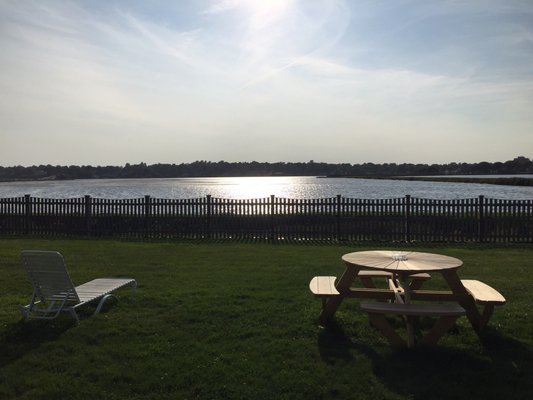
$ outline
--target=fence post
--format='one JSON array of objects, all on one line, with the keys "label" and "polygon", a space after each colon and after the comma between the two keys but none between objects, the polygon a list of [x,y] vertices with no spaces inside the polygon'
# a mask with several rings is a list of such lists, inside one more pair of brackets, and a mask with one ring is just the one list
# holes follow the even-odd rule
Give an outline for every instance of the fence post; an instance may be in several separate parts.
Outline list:
[{"label": "fence post", "polygon": [[337,241],[342,241],[341,230],[341,213],[342,199],[340,194],[339,193],[336,197],[336,231]]},{"label": "fence post", "polygon": [[85,228],[85,232],[87,236],[91,236],[91,221],[92,209],[91,204],[92,206],[92,200],[90,195],[85,195],[84,198],[84,208]]},{"label": "fence post", "polygon": [[210,194],[206,195],[206,235],[208,239],[211,239],[212,235],[211,234],[211,224],[212,204],[212,197]]},{"label": "fence post", "polygon": [[411,196],[406,194],[405,198],[404,211],[404,223],[405,241],[409,243],[411,240]]},{"label": "fence post", "polygon": [[144,236],[147,237],[149,236],[150,219],[151,215],[151,199],[150,195],[145,195],[144,200]]},{"label": "fence post", "polygon": [[481,242],[480,243],[484,241],[484,227],[485,207],[484,196],[480,195],[478,199],[478,242]]},{"label": "fence post", "polygon": [[274,220],[275,204],[274,206],[275,199],[275,195],[271,195],[270,198],[270,238],[271,242],[275,242],[275,225]]},{"label": "fence post", "polygon": [[27,235],[30,233],[31,219],[31,198],[29,194],[24,195],[25,201],[24,200],[25,207],[25,217],[24,230],[24,234]]}]

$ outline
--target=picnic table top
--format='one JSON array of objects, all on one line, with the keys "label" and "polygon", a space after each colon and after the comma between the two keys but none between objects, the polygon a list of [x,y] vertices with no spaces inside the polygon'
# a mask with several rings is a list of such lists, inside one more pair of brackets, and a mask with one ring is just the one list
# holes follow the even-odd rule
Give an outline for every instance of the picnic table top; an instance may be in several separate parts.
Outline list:
[{"label": "picnic table top", "polygon": [[364,251],[349,253],[342,256],[342,260],[349,266],[377,269],[390,272],[411,273],[416,273],[447,270],[459,268],[463,264],[461,260],[453,257],[438,254],[419,252],[377,250],[375,251]]}]

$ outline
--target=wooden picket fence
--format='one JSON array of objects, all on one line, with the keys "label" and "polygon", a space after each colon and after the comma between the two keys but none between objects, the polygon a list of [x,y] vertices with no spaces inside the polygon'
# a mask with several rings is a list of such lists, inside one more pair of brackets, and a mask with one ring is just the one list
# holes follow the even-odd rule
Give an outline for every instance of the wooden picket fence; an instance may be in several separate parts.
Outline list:
[{"label": "wooden picket fence", "polygon": [[501,200],[482,197],[453,200],[420,199],[409,196],[391,199],[358,199],[339,196],[320,199],[290,199],[271,196],[266,198],[241,200],[207,197],[191,199],[163,199],[147,196],[135,199],[104,199],[87,196],[68,199],[38,198],[27,196],[12,198],[0,198],[0,235],[69,236],[122,238],[235,239],[280,241],[287,240],[347,241],[358,242],[498,242],[533,243],[533,200]]}]

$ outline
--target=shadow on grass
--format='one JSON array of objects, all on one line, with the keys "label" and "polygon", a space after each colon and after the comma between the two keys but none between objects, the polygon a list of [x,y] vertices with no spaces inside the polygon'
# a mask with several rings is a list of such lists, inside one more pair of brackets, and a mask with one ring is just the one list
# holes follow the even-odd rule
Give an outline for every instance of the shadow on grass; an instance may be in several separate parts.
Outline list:
[{"label": "shadow on grass", "polygon": [[70,318],[60,318],[55,320],[49,321],[40,320],[26,321],[22,320],[6,326],[0,333],[0,347],[2,350],[0,353],[0,368],[1,368],[13,362],[47,342],[54,341],[75,324],[74,320]]},{"label": "shadow on grass", "polygon": [[[7,325],[4,329],[0,331],[0,364],[1,368],[17,360],[40,346],[44,343],[55,341],[65,332],[76,325],[75,320],[69,315],[63,313],[55,319],[49,320],[32,320],[26,321],[21,318],[18,322]],[[82,323],[87,318],[92,316],[96,308],[96,304],[88,304],[76,311]],[[111,298],[111,301],[107,301],[100,311],[101,315],[107,312],[118,302],[115,298]]]},{"label": "shadow on grass", "polygon": [[318,346],[321,358],[327,363],[332,363],[338,360],[342,360],[349,361],[353,359],[353,357],[350,350],[354,348],[355,346],[354,342],[347,336],[342,328],[333,320],[322,330],[318,338]]},{"label": "shadow on grass", "polygon": [[338,325],[332,324],[321,333],[318,339],[319,350],[323,360],[328,363],[333,363],[336,359],[349,360],[353,358],[352,353],[364,354],[372,363],[374,376],[391,391],[407,398],[418,400],[437,399],[441,400],[456,399],[530,399],[533,392],[533,354],[531,349],[522,343],[511,338],[502,336],[489,328],[484,333],[482,338],[483,348],[468,349],[438,346],[429,348],[393,351],[387,346],[371,346],[358,341],[351,340]]}]

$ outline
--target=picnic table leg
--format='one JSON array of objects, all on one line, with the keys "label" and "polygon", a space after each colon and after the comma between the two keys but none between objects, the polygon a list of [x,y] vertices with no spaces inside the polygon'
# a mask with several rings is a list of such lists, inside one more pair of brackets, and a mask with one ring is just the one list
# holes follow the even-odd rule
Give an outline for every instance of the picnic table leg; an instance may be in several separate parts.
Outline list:
[{"label": "picnic table leg", "polygon": [[479,330],[480,332],[484,329],[491,317],[494,311],[494,304],[490,303],[485,305],[484,309],[479,322]]},{"label": "picnic table leg", "polygon": [[466,311],[466,315],[477,334],[480,333],[482,326],[482,318],[476,306],[475,301],[469,294],[461,282],[460,279],[455,270],[443,270],[442,273],[443,277],[446,281],[454,294],[458,295],[460,298],[459,303]]},{"label": "picnic table leg", "polygon": [[320,316],[320,320],[321,324],[326,325],[330,320],[333,316],[340,305],[343,299],[342,295],[338,295],[340,296],[331,297],[328,299],[322,309]]},{"label": "picnic table leg", "polygon": [[458,317],[456,316],[441,316],[437,321],[430,331],[418,342],[418,345],[425,346],[433,346],[437,344],[438,340],[452,328],[454,324]]},{"label": "picnic table leg", "polygon": [[407,343],[407,347],[411,348],[415,346],[414,327],[414,323],[416,319],[416,317],[410,316],[406,316],[405,320],[406,322]]},{"label": "picnic table leg", "polygon": [[340,295],[329,298],[325,304],[320,315],[320,320],[322,324],[326,325],[333,316],[340,305],[344,297],[344,294],[349,291],[352,283],[356,277],[359,271],[359,268],[355,268],[351,266],[347,266],[343,274],[336,284],[336,289],[339,291]]},{"label": "picnic table leg", "polygon": [[385,337],[389,342],[392,347],[397,348],[409,347],[413,347],[409,343],[404,340],[392,327],[383,314],[372,313],[368,313],[369,319],[372,325],[380,331]]},{"label": "picnic table leg", "polygon": [[[405,316],[406,327],[407,339],[407,346],[410,348],[414,347],[415,343],[414,332],[414,322],[416,319],[416,317],[409,316]],[[405,288],[404,289],[404,302],[409,305],[411,301],[411,289],[409,285],[408,276],[402,275],[398,278],[400,278],[401,287]]]}]

